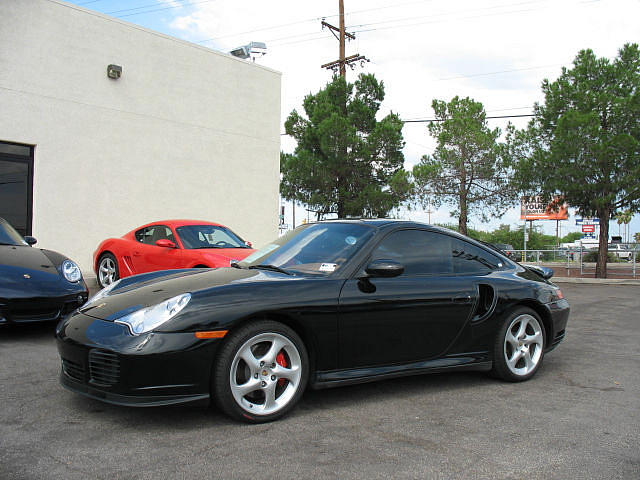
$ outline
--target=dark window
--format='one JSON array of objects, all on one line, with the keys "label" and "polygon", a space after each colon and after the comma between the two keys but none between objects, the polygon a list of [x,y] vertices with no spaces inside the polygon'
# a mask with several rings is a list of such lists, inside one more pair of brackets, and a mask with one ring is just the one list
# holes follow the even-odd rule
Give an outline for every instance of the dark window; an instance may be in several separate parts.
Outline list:
[{"label": "dark window", "polygon": [[150,245],[155,245],[156,240],[166,239],[175,242],[173,233],[169,227],[162,225],[155,225],[136,231],[135,234],[136,240],[139,242]]},{"label": "dark window", "polygon": [[144,236],[146,229],[144,228],[135,232],[135,237],[138,242],[144,243]]},{"label": "dark window", "polygon": [[500,259],[489,252],[481,248],[462,240],[452,237],[454,274],[484,274],[496,269],[502,267],[502,263]]},{"label": "dark window", "polygon": [[390,234],[377,246],[372,255],[372,260],[381,259],[393,260],[403,264],[405,268],[404,275],[439,274],[453,274],[452,257],[452,241],[456,240],[449,236],[433,232],[418,230],[402,230]]},{"label": "dark window", "polygon": [[0,142],[0,217],[4,218],[22,235],[31,235],[32,229],[32,192],[33,164],[32,147],[23,145]]}]

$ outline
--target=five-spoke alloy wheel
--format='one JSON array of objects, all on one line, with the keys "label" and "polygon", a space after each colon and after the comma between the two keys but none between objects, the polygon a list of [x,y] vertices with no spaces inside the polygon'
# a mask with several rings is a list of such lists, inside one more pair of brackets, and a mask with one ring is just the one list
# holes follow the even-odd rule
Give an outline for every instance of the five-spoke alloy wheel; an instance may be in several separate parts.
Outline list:
[{"label": "five-spoke alloy wheel", "polygon": [[97,274],[97,279],[100,287],[104,288],[119,279],[119,272],[116,258],[111,253],[105,253],[100,257]]},{"label": "five-spoke alloy wheel", "polygon": [[245,326],[232,334],[221,348],[214,370],[212,392],[220,408],[233,417],[254,423],[270,421],[280,417],[293,408],[303,393],[308,378],[308,359],[306,350],[300,337],[291,329],[285,325],[270,321],[259,321]]},{"label": "five-spoke alloy wheel", "polygon": [[544,356],[545,334],[543,323],[537,313],[527,307],[523,307],[512,311],[505,321],[497,336],[494,348],[494,363],[493,372],[502,379],[510,381],[522,381],[531,378],[541,365]]}]

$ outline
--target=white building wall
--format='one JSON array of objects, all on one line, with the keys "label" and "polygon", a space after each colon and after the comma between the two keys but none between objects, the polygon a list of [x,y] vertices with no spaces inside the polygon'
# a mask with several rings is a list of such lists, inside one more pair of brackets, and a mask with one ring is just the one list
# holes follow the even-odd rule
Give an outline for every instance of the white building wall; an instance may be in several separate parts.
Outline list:
[{"label": "white building wall", "polygon": [[[34,176],[33,234],[38,240],[38,246],[60,251],[77,261],[84,270],[91,270],[91,254],[101,240],[123,234],[143,223],[170,218],[191,218],[222,222],[258,246],[277,236],[280,133],[280,73],[263,67],[56,0],[2,0],[0,30],[0,140],[35,145]],[[122,78],[113,81],[106,76],[107,64],[122,65]]]}]

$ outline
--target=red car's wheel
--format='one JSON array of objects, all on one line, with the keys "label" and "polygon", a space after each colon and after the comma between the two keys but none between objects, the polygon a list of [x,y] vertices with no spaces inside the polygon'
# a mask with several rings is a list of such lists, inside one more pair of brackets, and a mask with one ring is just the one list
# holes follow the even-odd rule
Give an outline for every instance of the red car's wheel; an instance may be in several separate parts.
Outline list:
[{"label": "red car's wheel", "polygon": [[97,280],[100,287],[104,288],[119,279],[119,271],[116,258],[111,253],[104,253],[99,260],[97,272]]}]

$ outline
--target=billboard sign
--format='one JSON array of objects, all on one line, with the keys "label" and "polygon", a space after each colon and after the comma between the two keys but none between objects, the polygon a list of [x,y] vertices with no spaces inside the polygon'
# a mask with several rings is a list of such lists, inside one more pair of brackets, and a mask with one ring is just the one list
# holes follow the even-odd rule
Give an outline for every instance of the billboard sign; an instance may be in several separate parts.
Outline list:
[{"label": "billboard sign", "polygon": [[595,225],[591,224],[586,224],[582,225],[582,232],[585,233],[591,233],[595,232]]},{"label": "billboard sign", "polygon": [[543,196],[523,196],[521,199],[521,211],[520,220],[568,220],[568,205],[561,198],[557,197],[550,203],[543,201]]}]

